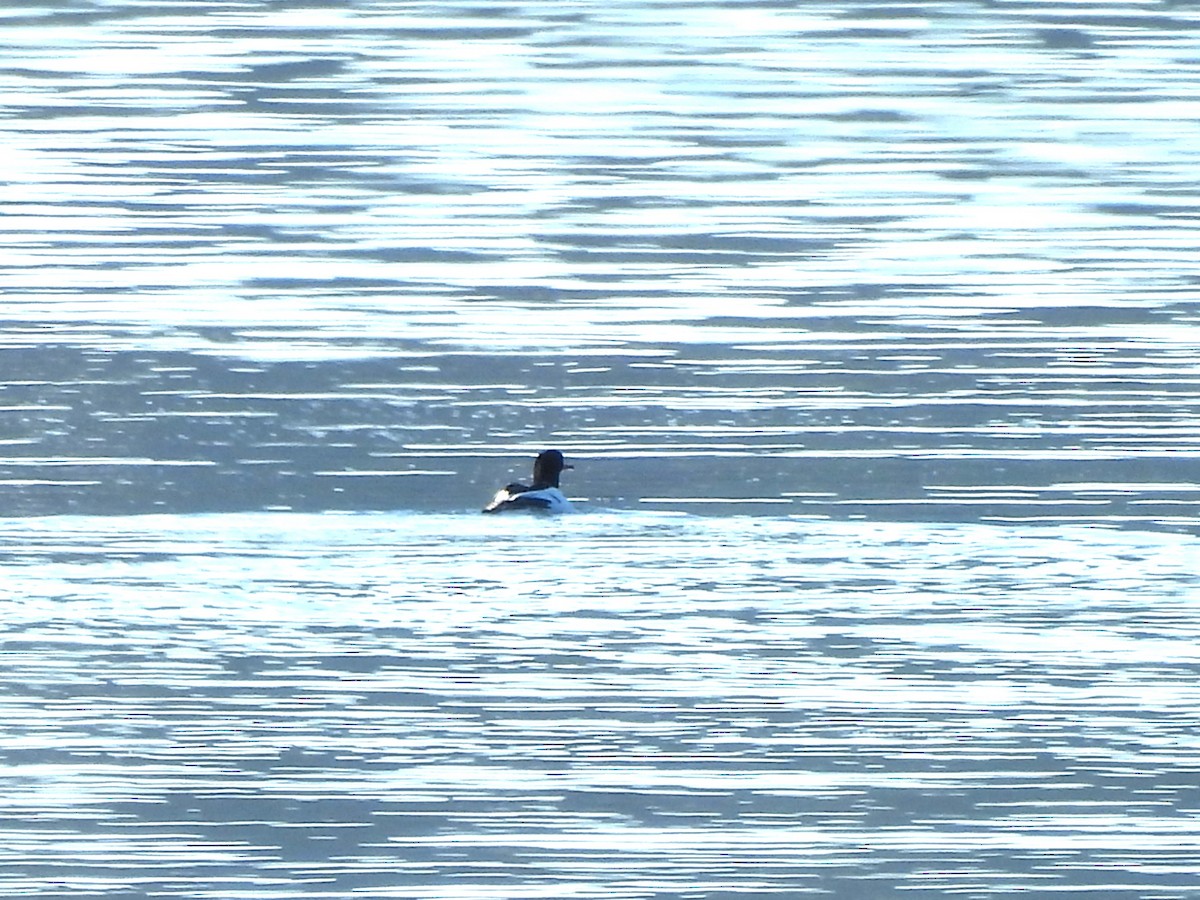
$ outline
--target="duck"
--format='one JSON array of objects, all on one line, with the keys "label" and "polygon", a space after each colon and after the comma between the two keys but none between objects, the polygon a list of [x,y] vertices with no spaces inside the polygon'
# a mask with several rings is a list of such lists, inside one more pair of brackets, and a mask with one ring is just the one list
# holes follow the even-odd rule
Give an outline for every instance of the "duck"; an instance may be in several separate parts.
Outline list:
[{"label": "duck", "polygon": [[528,486],[518,483],[512,483],[500,489],[481,512],[492,513],[515,511],[531,511],[553,513],[567,513],[575,511],[559,488],[559,481],[562,470],[574,468],[565,462],[563,454],[559,450],[550,449],[539,453],[534,462],[532,485]]}]

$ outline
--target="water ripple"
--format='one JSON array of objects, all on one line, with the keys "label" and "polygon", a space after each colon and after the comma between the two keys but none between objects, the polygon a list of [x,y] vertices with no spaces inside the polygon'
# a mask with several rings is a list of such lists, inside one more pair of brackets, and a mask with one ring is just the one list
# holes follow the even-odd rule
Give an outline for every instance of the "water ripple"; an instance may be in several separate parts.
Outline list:
[{"label": "water ripple", "polygon": [[[206,2],[154,7],[118,2],[6,10],[0,289],[0,473],[5,616],[3,885],[11,895],[514,897],[696,897],[907,890],[929,897],[1028,892],[1164,898],[1195,895],[1195,574],[1197,415],[1196,14],[1180,5],[772,3],[358,3],[350,9]],[[584,514],[567,521],[491,521],[472,512],[549,444],[576,462],[565,486]]]},{"label": "water ripple", "polygon": [[513,543],[513,524],[480,517],[300,515],[9,520],[0,531],[6,559],[8,788],[0,802],[30,828],[2,836],[7,855],[23,862],[6,883],[36,896],[62,874],[95,892],[176,891],[200,878],[205,896],[232,896],[245,886],[297,897],[319,882],[330,890],[424,897],[449,880],[500,895],[534,884],[587,895],[730,891],[747,870],[758,890],[850,889],[859,878],[944,895],[986,884],[1015,890],[1186,893],[1192,874],[1197,642],[1189,539],[1060,529],[862,525],[629,514],[523,525],[553,540]]}]

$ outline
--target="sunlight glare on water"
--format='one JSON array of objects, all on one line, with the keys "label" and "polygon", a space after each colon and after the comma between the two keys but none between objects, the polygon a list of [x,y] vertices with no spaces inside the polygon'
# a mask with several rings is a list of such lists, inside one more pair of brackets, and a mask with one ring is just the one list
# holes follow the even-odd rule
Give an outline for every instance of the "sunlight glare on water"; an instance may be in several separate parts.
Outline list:
[{"label": "sunlight glare on water", "polygon": [[[6,896],[557,898],[913,897],[1082,896],[1171,900],[1197,896],[1197,459],[1198,453],[1197,12],[1179,3],[942,0],[918,5],[630,0],[524,3],[162,4],[86,1],[0,10],[3,179],[0,183],[0,466],[4,649],[0,878]],[[553,446],[575,463],[562,484],[581,514],[552,520],[478,515],[497,486],[528,479],[534,454]]]},{"label": "sunlight glare on water", "polygon": [[[1147,885],[1187,893],[1195,844],[1196,581],[1187,538],[1058,529],[1015,531],[986,526],[845,525],[777,519],[598,513],[551,521],[420,515],[267,515],[8,520],[0,531],[7,562],[9,786],[3,801],[13,815],[32,816],[51,841],[8,843],[28,857],[12,884],[65,869],[103,893],[143,888],[172,896],[200,878],[207,896],[236,896],[239,884],[270,886],[277,896],[305,896],[316,878],[325,891],[413,897],[480,891],[506,897],[551,885],[584,896],[822,889],[848,895],[859,880],[932,893],[958,893],[984,881],[1017,890],[1077,890],[1081,871],[1105,872],[1096,894],[1141,896]],[[83,831],[92,850],[76,855]]]}]

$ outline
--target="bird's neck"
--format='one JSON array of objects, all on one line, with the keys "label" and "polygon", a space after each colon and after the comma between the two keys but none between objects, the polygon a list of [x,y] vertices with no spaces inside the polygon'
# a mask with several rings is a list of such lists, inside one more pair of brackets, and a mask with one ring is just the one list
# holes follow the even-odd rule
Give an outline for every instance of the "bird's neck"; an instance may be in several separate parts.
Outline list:
[{"label": "bird's neck", "polygon": [[535,467],[533,475],[533,489],[536,490],[559,487],[559,473],[544,470],[540,467]]}]

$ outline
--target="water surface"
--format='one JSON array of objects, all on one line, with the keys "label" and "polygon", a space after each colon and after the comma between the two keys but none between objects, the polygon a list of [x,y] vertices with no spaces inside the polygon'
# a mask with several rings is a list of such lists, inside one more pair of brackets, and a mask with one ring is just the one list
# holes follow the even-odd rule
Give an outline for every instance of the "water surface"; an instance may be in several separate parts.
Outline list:
[{"label": "water surface", "polygon": [[492,487],[497,458],[512,467],[550,443],[590,460],[575,489],[610,506],[763,500],[757,511],[920,520],[1081,520],[1192,527],[1197,434],[1196,197],[1198,16],[1180,5],[949,2],[911,5],[627,2],[407,4],[364,2],[341,8],[234,4],[37,6],[9,13],[4,31],[7,169],[0,226],[9,451],[2,472],[17,512],[469,508]]},{"label": "water surface", "polygon": [[[8,896],[663,898],[1080,895],[1163,899],[1196,896],[1196,468],[1200,439],[1197,193],[1200,15],[1180,3],[813,3],[623,0],[529,3],[94,2],[30,4],[0,13],[0,411],[2,679],[0,879]],[[576,462],[564,485],[583,513],[564,520],[491,520],[474,512],[550,445]]]},{"label": "water surface", "polygon": [[0,525],[5,567],[7,773],[4,883],[12,894],[54,896],[64,883],[95,896],[731,896],[822,893],[845,898],[901,890],[920,896],[1087,893],[1105,897],[1196,896],[1197,584],[1190,538],[1077,529],[822,523],[773,518],[600,514],[554,520],[428,515],[295,514],[14,519]]}]

